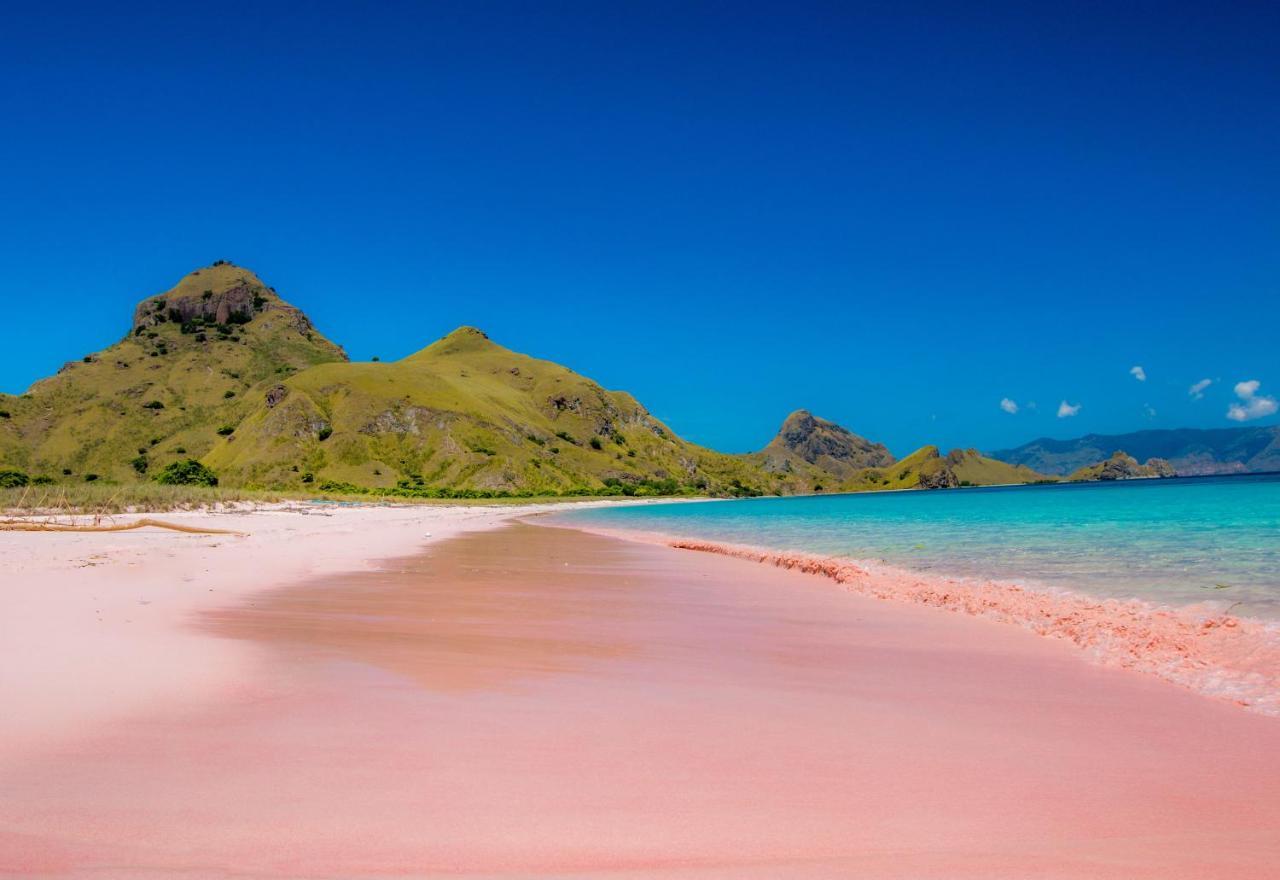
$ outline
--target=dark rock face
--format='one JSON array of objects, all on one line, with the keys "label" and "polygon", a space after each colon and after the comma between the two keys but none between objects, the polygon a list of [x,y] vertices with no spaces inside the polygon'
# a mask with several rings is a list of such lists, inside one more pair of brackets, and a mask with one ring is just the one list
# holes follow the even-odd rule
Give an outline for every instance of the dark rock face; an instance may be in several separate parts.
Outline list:
[{"label": "dark rock face", "polygon": [[265,403],[268,408],[273,408],[287,397],[289,391],[287,387],[283,385],[278,384],[268,389],[265,395]]},{"label": "dark rock face", "polygon": [[884,444],[873,443],[832,422],[814,416],[809,412],[801,410],[788,417],[766,453],[779,447],[793,453],[810,464],[820,464],[822,459],[832,459],[855,469],[891,465],[896,461]]},{"label": "dark rock face", "polygon": [[225,290],[198,296],[163,296],[144,301],[134,311],[133,332],[165,322],[184,323],[198,318],[207,323],[223,324],[234,323],[248,323],[265,302],[257,288],[246,285],[239,285]]},{"label": "dark rock face", "polygon": [[924,489],[956,488],[961,484],[959,479],[950,467],[943,467],[933,472],[922,472],[919,477],[918,487]]}]

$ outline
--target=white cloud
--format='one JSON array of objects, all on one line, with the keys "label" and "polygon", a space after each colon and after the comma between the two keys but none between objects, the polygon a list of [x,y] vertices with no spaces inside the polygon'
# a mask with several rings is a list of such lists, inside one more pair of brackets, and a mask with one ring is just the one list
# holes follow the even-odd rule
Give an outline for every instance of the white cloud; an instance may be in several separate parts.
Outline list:
[{"label": "white cloud", "polygon": [[1205,378],[1191,385],[1187,393],[1195,400],[1203,399],[1205,390],[1212,384],[1213,379]]},{"label": "white cloud", "polygon": [[1018,404],[1014,401],[1006,397],[1000,401],[1000,408],[1005,412],[1011,414],[1016,414],[1019,410]]},{"label": "white cloud", "polygon": [[1250,380],[1237,383],[1233,390],[1242,403],[1234,403],[1229,406],[1227,414],[1228,419],[1238,421],[1245,421],[1259,418],[1276,413],[1280,407],[1275,398],[1257,394],[1261,384],[1259,380]]},{"label": "white cloud", "polygon": [[1149,404],[1144,404],[1144,413],[1147,418],[1153,418],[1157,415],[1157,411]]},{"label": "white cloud", "polygon": [[1141,382],[1145,382],[1147,378],[1146,372],[1142,366],[1136,365],[1129,370],[1130,374],[1134,376],[1134,378]]},{"label": "white cloud", "polygon": [[1063,418],[1072,417],[1076,415],[1082,407],[1082,404],[1071,405],[1064,399],[1060,404],[1057,413],[1057,418]]}]

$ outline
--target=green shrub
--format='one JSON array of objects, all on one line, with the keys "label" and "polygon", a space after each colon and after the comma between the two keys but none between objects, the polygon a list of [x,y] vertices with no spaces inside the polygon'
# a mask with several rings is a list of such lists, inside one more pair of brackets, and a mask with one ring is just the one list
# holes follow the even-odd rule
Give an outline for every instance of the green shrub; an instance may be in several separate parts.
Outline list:
[{"label": "green shrub", "polygon": [[228,436],[234,433],[236,427],[232,426],[223,426],[217,429],[216,433],[221,436]]},{"label": "green shrub", "polygon": [[68,468],[64,468],[62,471],[63,476],[68,476],[72,474],[72,470]]},{"label": "green shrub", "polygon": [[182,446],[178,446],[173,449],[175,454],[187,454],[187,449]]},{"label": "green shrub", "polygon": [[332,427],[326,425],[320,429],[317,436],[319,441],[322,442],[328,439],[333,433]]},{"label": "green shrub", "polygon": [[314,482],[314,474],[308,472],[303,474],[301,478],[301,482],[309,484]]},{"label": "green shrub", "polygon": [[18,470],[6,469],[0,471],[0,488],[19,488],[27,486],[30,481],[27,474]]},{"label": "green shrub", "polygon": [[165,408],[165,406],[163,402],[157,400],[153,400],[143,404],[143,408],[154,410],[161,410]]},{"label": "green shrub", "polygon": [[0,410],[0,418],[7,419],[11,418],[10,412],[6,410]]},{"label": "green shrub", "polygon": [[562,430],[556,432],[555,436],[573,445],[577,445],[577,441],[567,432]]},{"label": "green shrub", "polygon": [[56,482],[53,478],[46,475],[40,475],[32,478],[32,485],[52,485]]},{"label": "green shrub", "polygon": [[325,480],[318,485],[318,490],[322,492],[338,494],[367,494],[369,490],[351,483],[347,482],[331,480]]},{"label": "green shrub", "polygon": [[593,449],[598,451],[602,449],[602,444],[598,436],[594,436],[589,441],[590,445]]},{"label": "green shrub", "polygon": [[95,473],[86,473],[83,478],[85,482],[94,482],[99,479],[99,475]]},{"label": "green shrub", "polygon": [[193,459],[187,459],[182,461],[170,463],[155,477],[156,482],[166,485],[195,485],[212,487],[218,485],[218,478],[212,470],[197,460]]},{"label": "green shrub", "polygon": [[145,455],[139,455],[130,461],[131,465],[138,474],[145,474],[147,471],[149,466],[149,462]]}]

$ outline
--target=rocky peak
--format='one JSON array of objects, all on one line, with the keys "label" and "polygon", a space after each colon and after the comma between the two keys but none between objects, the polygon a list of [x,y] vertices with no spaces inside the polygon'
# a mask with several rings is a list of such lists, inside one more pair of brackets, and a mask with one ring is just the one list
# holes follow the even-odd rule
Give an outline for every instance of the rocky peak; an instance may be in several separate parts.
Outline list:
[{"label": "rocky peak", "polygon": [[858,468],[892,465],[895,459],[883,444],[873,443],[837,424],[815,416],[806,410],[798,410],[787,417],[775,438],[766,449],[766,453],[785,451],[795,455],[811,464],[820,464],[820,460],[829,459]]}]

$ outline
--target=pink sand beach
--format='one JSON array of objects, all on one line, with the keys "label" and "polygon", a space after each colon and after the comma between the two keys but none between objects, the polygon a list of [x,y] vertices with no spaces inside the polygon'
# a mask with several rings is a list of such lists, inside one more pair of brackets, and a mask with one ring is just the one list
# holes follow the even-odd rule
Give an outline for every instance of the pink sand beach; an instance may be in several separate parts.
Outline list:
[{"label": "pink sand beach", "polygon": [[53,535],[0,533],[0,744],[0,876],[105,878],[564,877],[753,878],[1274,878],[1280,859],[1280,720],[1198,695],[1154,676],[1092,663],[1072,644],[998,622],[849,592],[828,578],[755,562],[515,521],[530,509],[343,508],[325,515],[284,510],[186,517],[248,532],[247,538],[150,533]]}]

